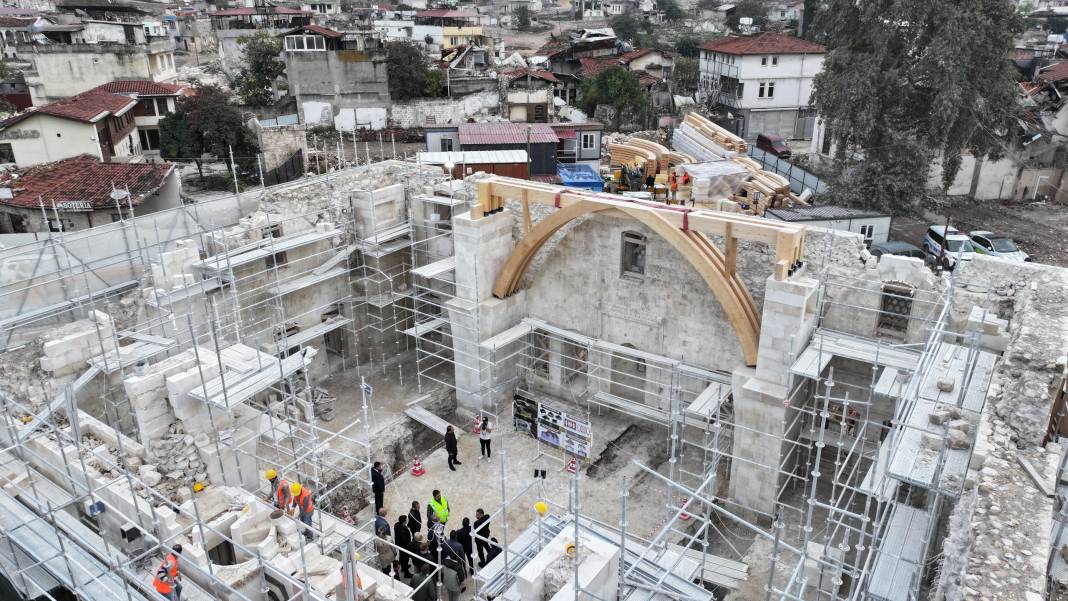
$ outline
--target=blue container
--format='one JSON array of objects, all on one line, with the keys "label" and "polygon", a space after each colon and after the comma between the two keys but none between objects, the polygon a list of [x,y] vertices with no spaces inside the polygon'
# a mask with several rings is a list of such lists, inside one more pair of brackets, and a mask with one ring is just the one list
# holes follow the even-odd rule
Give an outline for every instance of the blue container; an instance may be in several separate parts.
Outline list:
[{"label": "blue container", "polygon": [[604,180],[594,168],[585,164],[558,164],[557,171],[563,185],[570,188],[580,188],[598,192],[604,191]]}]

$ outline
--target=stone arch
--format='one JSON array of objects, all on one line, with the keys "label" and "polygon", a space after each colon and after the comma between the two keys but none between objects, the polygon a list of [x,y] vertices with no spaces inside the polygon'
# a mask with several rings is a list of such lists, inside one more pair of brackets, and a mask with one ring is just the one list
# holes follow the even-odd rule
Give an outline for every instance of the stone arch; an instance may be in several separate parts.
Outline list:
[{"label": "stone arch", "polygon": [[523,277],[539,249],[562,227],[578,217],[604,211],[617,211],[643,224],[666,241],[692,265],[708,286],[725,311],[739,341],[746,364],[756,365],[760,326],[760,317],[752,298],[738,274],[728,271],[726,258],[703,233],[692,230],[681,230],[656,213],[584,200],[560,208],[539,222],[521,239],[504,264],[495,281],[493,292],[495,297],[503,299],[518,291]]}]

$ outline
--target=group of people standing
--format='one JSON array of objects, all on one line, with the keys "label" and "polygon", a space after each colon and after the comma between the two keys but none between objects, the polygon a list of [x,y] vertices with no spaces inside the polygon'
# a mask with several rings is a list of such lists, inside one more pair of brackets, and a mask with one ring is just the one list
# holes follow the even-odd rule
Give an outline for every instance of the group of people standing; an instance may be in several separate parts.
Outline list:
[{"label": "group of people standing", "polygon": [[[385,479],[383,463],[376,461],[372,466],[371,475],[375,512],[374,530],[376,534],[375,548],[380,570],[408,583],[415,590],[414,601],[436,601],[438,597],[438,582],[429,582],[436,566],[441,566],[440,583],[448,601],[457,601],[475,570],[492,561],[501,550],[496,539],[490,536],[489,516],[480,508],[476,510],[473,521],[467,517],[460,519],[460,527],[447,530],[451,517],[456,524],[455,516],[450,515],[449,503],[440,490],[434,490],[423,512],[418,501],[413,501],[407,513],[399,515],[391,525],[388,512],[384,505]],[[458,458],[458,443],[454,427],[448,426],[445,435],[445,445],[450,470],[456,471],[455,466],[463,464]],[[480,455],[487,459],[491,458],[492,424],[484,416],[479,425]],[[478,557],[477,565],[473,557],[476,553]]]}]

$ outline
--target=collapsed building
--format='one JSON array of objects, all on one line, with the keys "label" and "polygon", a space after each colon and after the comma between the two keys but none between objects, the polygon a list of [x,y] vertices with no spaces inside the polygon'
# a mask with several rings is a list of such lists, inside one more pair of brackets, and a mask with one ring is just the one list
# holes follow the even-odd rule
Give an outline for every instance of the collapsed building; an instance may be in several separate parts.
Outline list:
[{"label": "collapsed building", "polygon": [[[861,237],[711,209],[693,209],[483,174],[451,181],[437,168],[388,160],[1,249],[0,505],[0,583],[24,598],[156,599],[151,577],[163,554],[180,542],[187,599],[405,599],[414,591],[376,565],[369,465],[383,460],[392,476],[384,500],[394,513],[443,489],[457,517],[485,508],[500,553],[474,574],[476,599],[1043,599],[1066,574],[1059,523],[1068,309],[1068,270],[977,256],[954,273],[933,273],[918,259],[868,255]],[[263,473],[269,467],[315,491],[314,541],[304,542],[300,523],[272,509]],[[484,416],[497,425],[492,460],[475,464],[469,423]],[[440,440],[447,424],[455,425],[468,464],[456,477],[446,470]]]}]

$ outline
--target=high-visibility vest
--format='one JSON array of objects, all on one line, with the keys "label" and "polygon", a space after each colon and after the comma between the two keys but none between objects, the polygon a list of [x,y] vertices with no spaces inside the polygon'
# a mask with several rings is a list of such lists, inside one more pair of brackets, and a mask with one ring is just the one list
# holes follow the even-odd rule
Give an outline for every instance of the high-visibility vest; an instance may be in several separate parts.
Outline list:
[{"label": "high-visibility vest", "polygon": [[164,595],[171,593],[177,578],[178,572],[178,559],[176,555],[171,552],[164,560],[157,571],[153,581],[153,585],[156,591]]},{"label": "high-visibility vest", "polygon": [[302,488],[300,495],[297,497],[292,499],[291,507],[295,507],[299,509],[301,515],[311,514],[314,508],[312,497],[308,490],[306,488]]},{"label": "high-visibility vest", "polygon": [[449,507],[446,499],[442,494],[440,502],[432,498],[429,503],[433,510],[438,516],[441,523],[446,523],[449,516]]},{"label": "high-visibility vest", "polygon": [[283,479],[278,479],[278,484],[275,493],[276,500],[275,502],[276,506],[280,509],[284,508],[288,503],[290,495],[290,483]]}]

